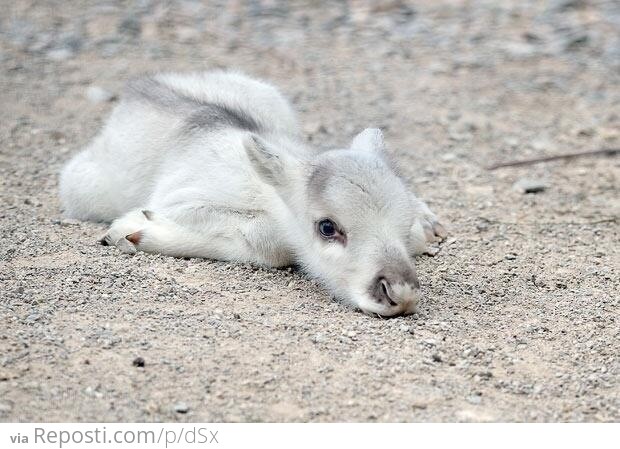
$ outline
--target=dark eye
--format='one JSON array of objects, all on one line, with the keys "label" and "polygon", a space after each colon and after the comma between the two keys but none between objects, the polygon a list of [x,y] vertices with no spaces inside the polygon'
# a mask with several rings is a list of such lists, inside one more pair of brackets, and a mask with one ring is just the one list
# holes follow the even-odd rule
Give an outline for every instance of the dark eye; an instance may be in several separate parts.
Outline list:
[{"label": "dark eye", "polygon": [[336,226],[334,222],[328,219],[322,219],[318,224],[318,228],[319,232],[323,237],[330,238],[335,236],[337,231],[337,230]]}]

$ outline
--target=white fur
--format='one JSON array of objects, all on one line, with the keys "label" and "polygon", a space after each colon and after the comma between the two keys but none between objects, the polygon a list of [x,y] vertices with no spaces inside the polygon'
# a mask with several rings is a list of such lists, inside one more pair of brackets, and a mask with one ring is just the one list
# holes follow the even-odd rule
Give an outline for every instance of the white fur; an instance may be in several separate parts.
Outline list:
[{"label": "white fur", "polygon": [[[367,129],[354,138],[350,148],[319,153],[303,143],[295,115],[287,101],[272,86],[237,73],[213,72],[194,74],[159,74],[141,87],[155,86],[151,94],[127,96],[114,110],[101,133],[63,168],[60,185],[61,199],[66,215],[85,220],[114,221],[103,240],[127,252],[144,251],[182,257],[201,257],[276,266],[298,264],[310,275],[320,280],[336,296],[350,302],[367,312],[388,315],[413,312],[420,296],[411,255],[424,252],[427,242],[443,235],[443,229],[427,206],[410,192],[385,161],[383,137],[379,130]],[[335,221],[346,234],[346,241],[325,240],[318,234],[316,223],[325,217]],[[191,114],[201,114],[201,110],[220,111],[223,124],[187,128]],[[225,122],[238,119],[237,112],[258,125],[258,130]],[[372,294],[373,285],[385,293]],[[159,103],[156,97],[159,93],[167,98]],[[385,278],[385,291],[377,280]],[[221,107],[234,111],[231,118]]]}]

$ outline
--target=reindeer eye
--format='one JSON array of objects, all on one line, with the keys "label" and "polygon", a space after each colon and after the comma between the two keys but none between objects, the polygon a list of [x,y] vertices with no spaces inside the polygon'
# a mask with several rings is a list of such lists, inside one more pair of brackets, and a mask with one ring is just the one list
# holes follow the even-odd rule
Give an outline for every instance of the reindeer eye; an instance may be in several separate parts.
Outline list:
[{"label": "reindeer eye", "polygon": [[335,237],[337,230],[336,226],[334,222],[328,219],[322,219],[318,224],[318,229],[321,236],[328,238]]}]

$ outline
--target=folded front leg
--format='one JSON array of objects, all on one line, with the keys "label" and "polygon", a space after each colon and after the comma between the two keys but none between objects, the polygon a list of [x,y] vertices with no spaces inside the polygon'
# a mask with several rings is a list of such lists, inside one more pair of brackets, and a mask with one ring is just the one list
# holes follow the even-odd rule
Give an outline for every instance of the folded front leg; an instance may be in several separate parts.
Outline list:
[{"label": "folded front leg", "polygon": [[[268,218],[264,216],[227,216],[216,211],[205,213],[205,207],[192,209],[185,207],[183,214],[166,211],[135,210],[114,221],[106,234],[101,240],[102,244],[114,245],[124,252],[131,253],[138,251],[161,254],[177,257],[192,257],[231,261],[238,261],[270,266],[284,266],[292,263],[291,253],[277,238],[273,231],[274,227],[267,224]],[[202,221],[196,223],[196,217],[199,213],[203,217]]]}]

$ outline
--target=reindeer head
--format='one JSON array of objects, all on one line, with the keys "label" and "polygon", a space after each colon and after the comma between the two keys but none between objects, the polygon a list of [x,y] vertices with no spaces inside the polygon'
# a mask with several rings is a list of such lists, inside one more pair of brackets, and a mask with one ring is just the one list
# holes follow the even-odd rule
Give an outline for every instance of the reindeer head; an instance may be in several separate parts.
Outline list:
[{"label": "reindeer head", "polygon": [[326,285],[336,297],[349,301],[365,312],[388,316],[414,312],[419,298],[419,285],[414,265],[409,254],[412,227],[416,218],[416,211],[412,203],[412,196],[403,182],[393,171],[386,159],[381,131],[377,129],[367,129],[355,137],[348,149],[326,151],[310,159],[296,158],[290,148],[285,152],[280,144],[269,144],[256,136],[246,141],[246,150],[255,170],[265,182],[272,186],[279,201],[273,207],[288,243],[296,253],[297,262],[310,274]]}]

